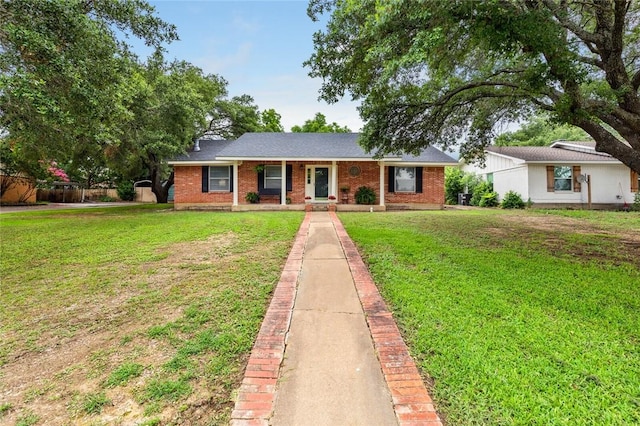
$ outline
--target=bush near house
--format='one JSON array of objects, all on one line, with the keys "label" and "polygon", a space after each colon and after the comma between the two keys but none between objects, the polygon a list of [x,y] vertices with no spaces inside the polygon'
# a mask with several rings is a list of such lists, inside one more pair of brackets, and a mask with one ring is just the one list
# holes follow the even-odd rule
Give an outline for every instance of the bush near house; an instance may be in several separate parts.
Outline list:
[{"label": "bush near house", "polygon": [[129,181],[123,181],[118,185],[117,189],[117,193],[119,198],[124,201],[134,201],[136,193],[133,183]]},{"label": "bush near house", "polygon": [[[471,189],[472,196],[470,202],[472,206],[485,206],[481,204],[483,199],[485,195],[493,193],[493,185],[490,183],[482,180]],[[492,198],[491,196],[487,198]],[[493,207],[494,205],[489,206]]]},{"label": "bush near house", "polygon": [[480,206],[481,199],[484,195],[493,191],[493,185],[475,174],[462,171],[458,168],[451,167],[445,169],[445,200],[446,204],[454,205],[458,203],[458,194],[463,193],[471,194],[470,205],[475,206]]},{"label": "bush near house", "polygon": [[502,209],[522,209],[525,207],[525,203],[522,199],[521,195],[519,193],[512,191],[508,191],[505,195],[501,205]]},{"label": "bush near house", "polygon": [[478,205],[481,207],[496,207],[500,204],[499,199],[498,193],[496,192],[491,191],[483,194],[480,200]]},{"label": "bush near house", "polygon": [[371,205],[375,204],[376,196],[375,191],[371,188],[366,186],[362,186],[357,189],[355,195],[355,199],[357,204]]},{"label": "bush near house", "polygon": [[640,211],[640,192],[635,193],[634,202],[631,208],[635,211]]}]

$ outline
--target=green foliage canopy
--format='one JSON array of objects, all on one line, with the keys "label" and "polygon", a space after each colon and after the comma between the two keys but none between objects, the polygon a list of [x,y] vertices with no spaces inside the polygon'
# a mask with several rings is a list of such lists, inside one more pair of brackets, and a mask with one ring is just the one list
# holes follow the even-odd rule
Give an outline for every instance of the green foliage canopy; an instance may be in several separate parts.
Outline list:
[{"label": "green foliage canopy", "polygon": [[494,145],[503,146],[517,145],[522,146],[546,146],[550,145],[555,141],[561,140],[576,141],[591,140],[590,136],[581,129],[567,124],[557,125],[550,123],[546,117],[542,116],[535,116],[516,131],[503,133],[496,137]]},{"label": "green foliage canopy", "polygon": [[284,132],[284,128],[281,122],[281,115],[273,109],[268,109],[261,112],[261,120],[263,128],[262,131],[265,132]]},{"label": "green foliage canopy", "polygon": [[204,75],[202,70],[186,62],[177,61],[167,64],[158,50],[144,65],[131,63],[127,89],[127,97],[124,102],[130,115],[130,119],[121,124],[118,142],[105,152],[111,167],[121,171],[122,175],[134,178],[142,173],[152,181],[152,189],[159,202],[166,202],[169,188],[173,183],[173,177],[169,172],[165,160],[186,151],[208,128],[207,115],[226,92],[226,82],[217,75]]},{"label": "green foliage canopy", "polygon": [[462,140],[461,153],[466,160],[482,157],[483,149],[495,138],[495,123],[512,122],[531,114],[547,112],[559,121],[583,128],[596,141],[598,150],[612,155],[636,171],[640,171],[640,51],[640,3],[629,0],[535,0],[493,1],[439,0],[382,2],[374,0],[311,0],[307,13],[314,19],[325,13],[331,13],[326,29],[314,35],[315,52],[306,63],[312,77],[322,77],[321,98],[333,103],[349,92],[355,100],[363,100],[360,112],[366,124],[363,133],[363,146],[380,154],[402,151],[416,152],[429,144],[452,148]]},{"label": "green foliage canopy", "polygon": [[177,38],[175,27],[153,16],[154,8],[141,0],[96,0],[92,1],[62,0],[1,0],[0,5],[0,128],[8,133],[13,154],[32,160],[56,158],[60,163],[71,158],[73,153],[82,152],[84,156],[94,155],[97,151],[87,152],[88,147],[103,148],[117,140],[117,124],[128,117],[128,112],[122,103],[124,83],[130,55],[126,45],[117,39],[116,32],[132,35],[143,39],[149,45],[158,47]]},{"label": "green foliage canopy", "polygon": [[352,131],[346,126],[340,126],[335,122],[327,123],[326,116],[321,113],[316,113],[315,117],[312,119],[304,121],[306,122],[301,126],[296,125],[291,128],[291,132],[304,133],[349,133]]}]

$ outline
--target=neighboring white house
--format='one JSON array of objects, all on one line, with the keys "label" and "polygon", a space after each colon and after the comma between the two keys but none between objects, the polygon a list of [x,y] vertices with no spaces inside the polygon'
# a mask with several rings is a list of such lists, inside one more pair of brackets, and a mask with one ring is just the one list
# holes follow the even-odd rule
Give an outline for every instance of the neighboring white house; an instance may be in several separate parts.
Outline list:
[{"label": "neighboring white house", "polygon": [[516,146],[501,147],[491,146],[486,149],[486,158],[485,167],[460,162],[463,171],[476,173],[493,184],[494,189],[502,199],[508,191],[514,191],[520,194],[525,201],[529,200],[540,207],[541,203],[549,207],[587,207],[590,203],[593,208],[621,207],[632,204],[639,187],[638,174],[608,154],[596,152],[594,142],[557,141],[548,147]]}]

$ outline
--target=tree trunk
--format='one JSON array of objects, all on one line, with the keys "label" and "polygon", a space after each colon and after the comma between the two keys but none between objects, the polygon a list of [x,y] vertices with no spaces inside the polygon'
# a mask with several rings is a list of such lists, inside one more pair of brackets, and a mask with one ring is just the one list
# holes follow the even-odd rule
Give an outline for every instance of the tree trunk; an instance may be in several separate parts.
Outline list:
[{"label": "tree trunk", "polygon": [[152,192],[156,195],[157,203],[164,204],[168,202],[169,189],[173,185],[174,181],[174,173],[172,172],[166,182],[163,184],[161,180],[161,176],[157,169],[153,168],[151,174],[152,187]]},{"label": "tree trunk", "polygon": [[576,120],[572,123],[586,131],[596,142],[596,151],[607,153],[620,161],[632,170],[640,173],[640,151],[633,148],[632,144],[627,145],[621,142],[606,129],[599,124],[589,120],[584,119],[580,120]]}]

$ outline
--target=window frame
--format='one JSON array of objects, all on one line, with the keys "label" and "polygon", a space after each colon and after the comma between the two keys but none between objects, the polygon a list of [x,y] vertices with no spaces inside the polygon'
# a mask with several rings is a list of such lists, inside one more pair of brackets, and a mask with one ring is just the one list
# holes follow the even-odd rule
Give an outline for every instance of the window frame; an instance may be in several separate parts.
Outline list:
[{"label": "window frame", "polygon": [[[573,171],[574,171],[572,166],[554,166],[554,192],[572,192],[574,188],[573,183]],[[559,177],[558,169],[563,169],[568,170],[569,176],[567,177]],[[568,181],[569,187],[565,189],[559,186],[558,183],[560,181]]]},{"label": "window frame", "polygon": [[[417,167],[413,166],[396,166],[394,169],[394,192],[399,193],[417,193],[417,185],[416,181],[417,177]],[[413,182],[411,190],[399,190],[400,185],[398,183],[398,175],[399,171],[404,169],[412,169],[412,182]],[[407,181],[409,179],[402,179]]]},{"label": "window frame", "polygon": [[[264,167],[263,188],[269,190],[282,190],[282,167],[279,165],[265,165]],[[269,176],[268,170],[278,170],[278,176]],[[277,183],[277,186],[269,186],[268,183],[272,184]]]},{"label": "window frame", "polygon": [[[209,166],[208,174],[208,192],[230,192],[231,188],[231,166]],[[227,173],[226,177],[218,176],[220,177],[213,177],[214,173],[213,174],[213,169],[226,169]],[[223,189],[220,185],[214,185],[213,182],[223,180],[226,179],[226,188]]]}]

